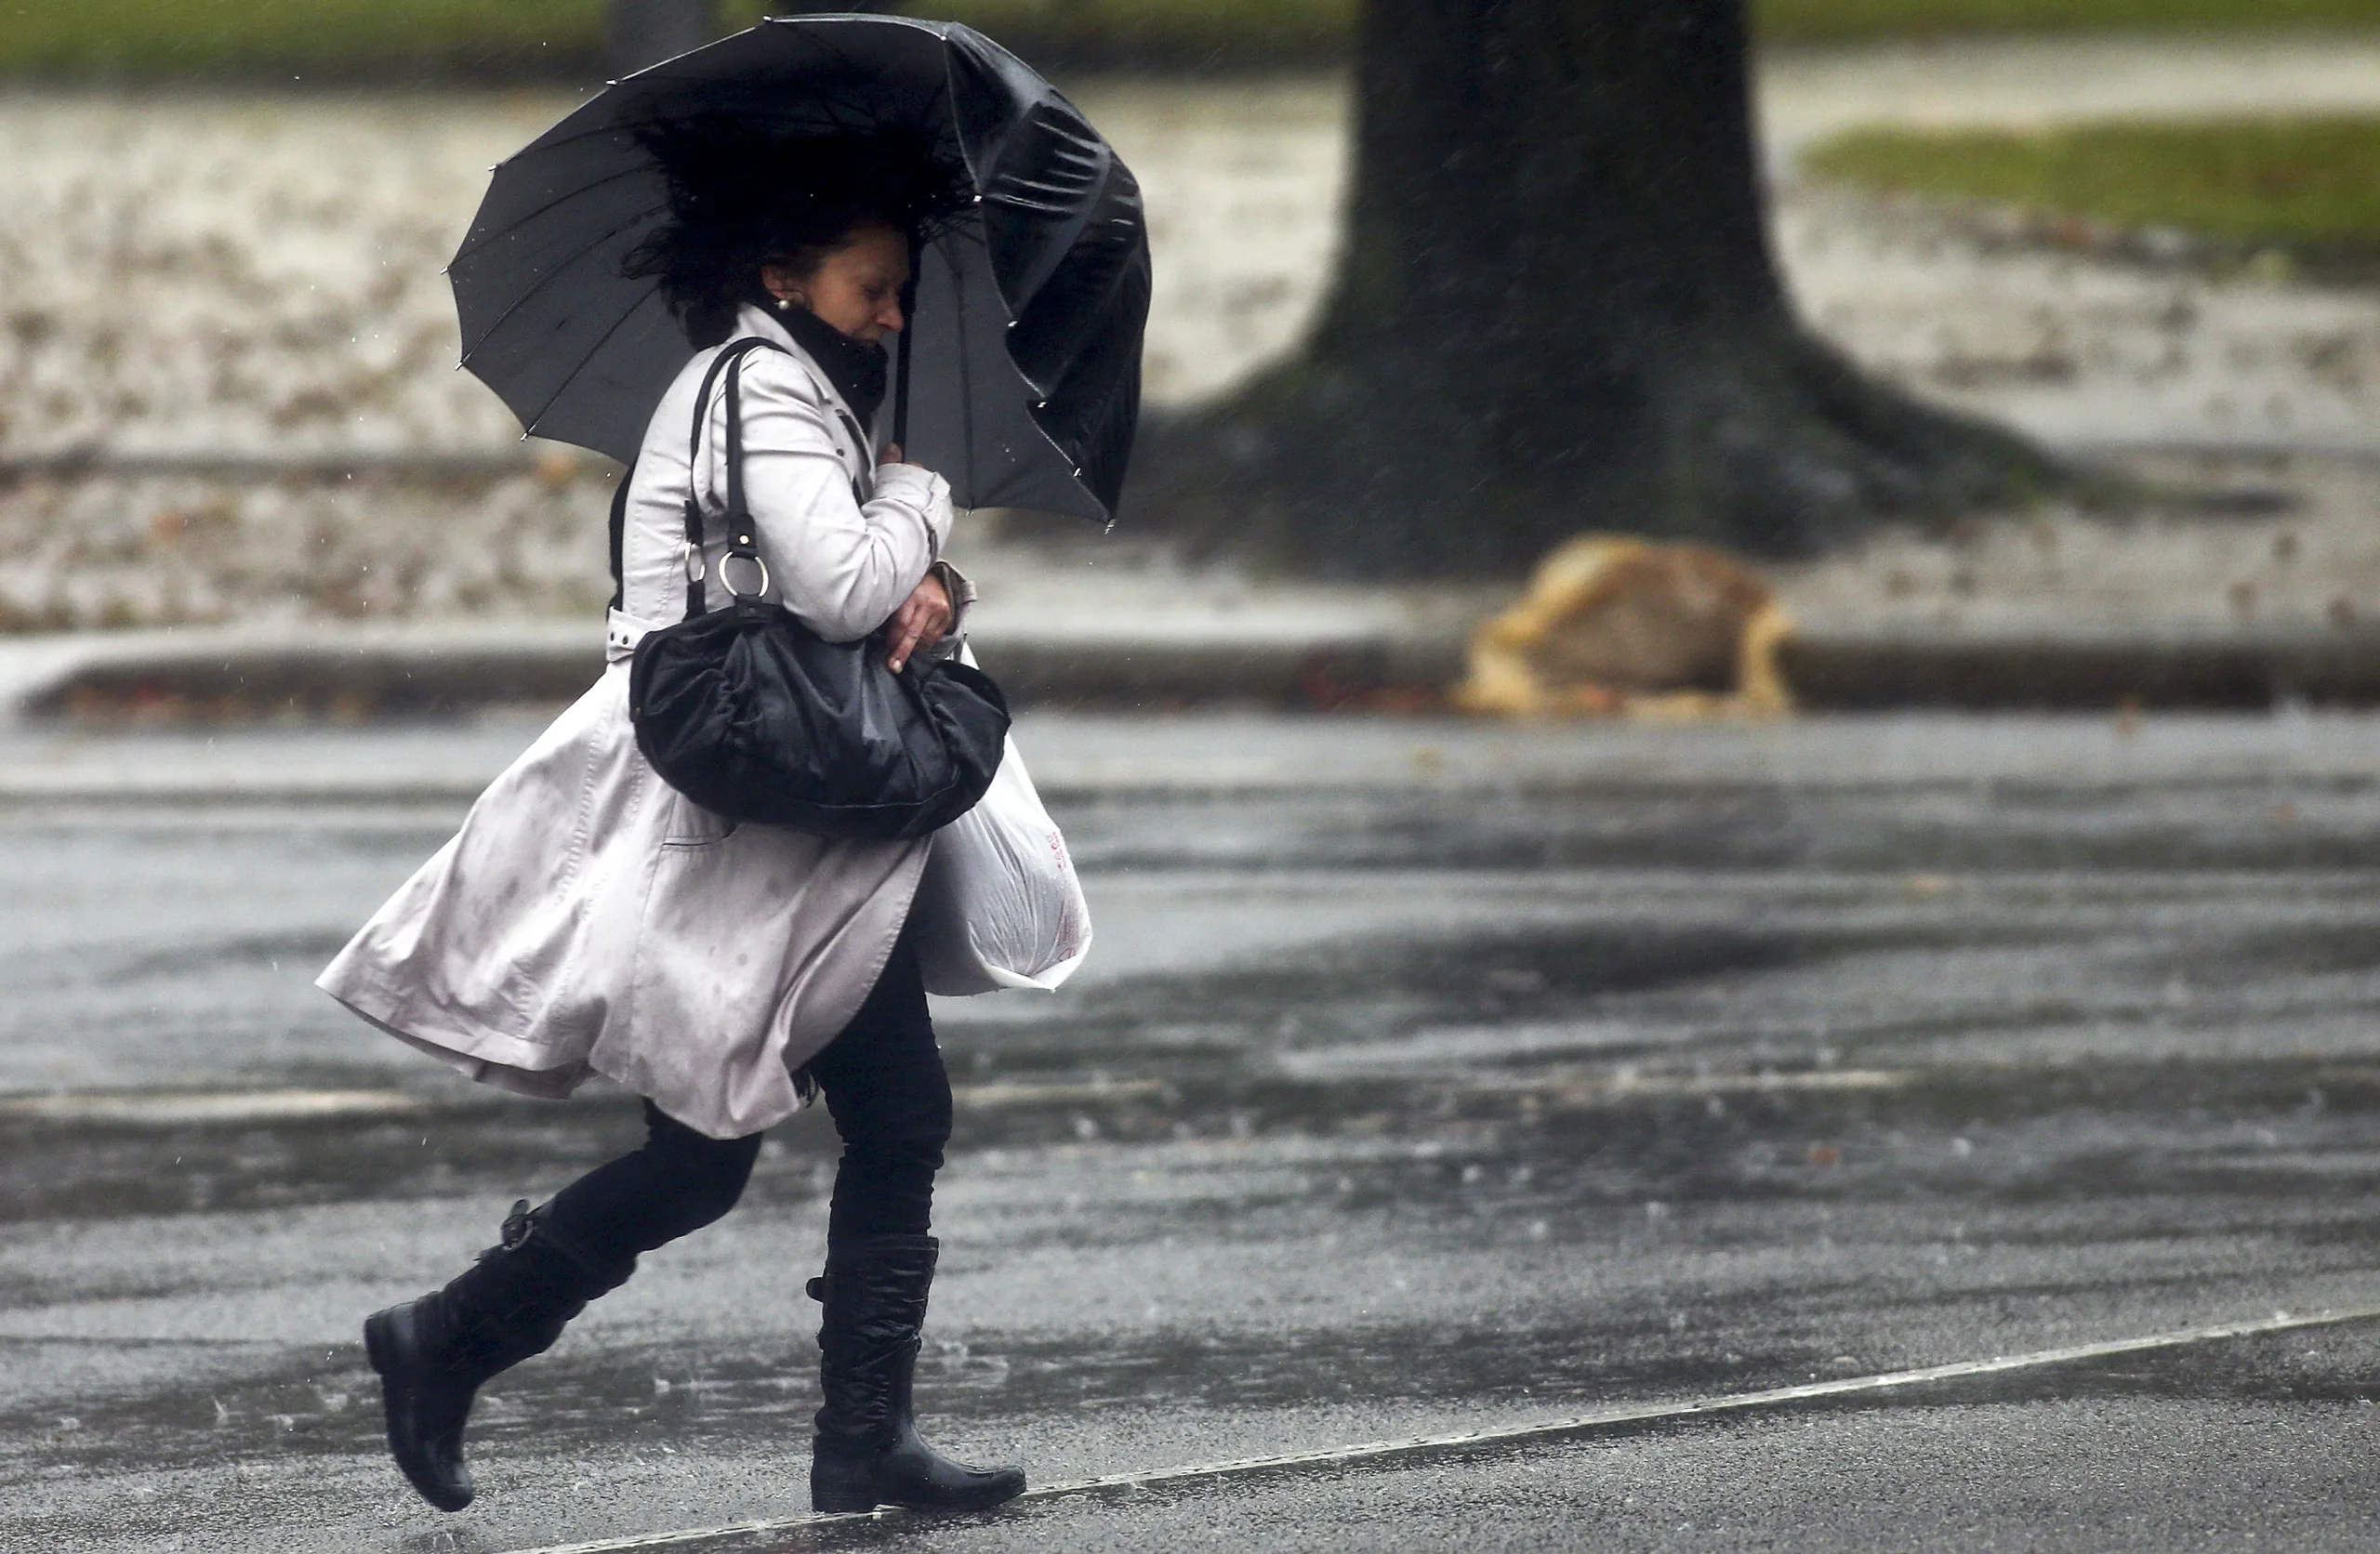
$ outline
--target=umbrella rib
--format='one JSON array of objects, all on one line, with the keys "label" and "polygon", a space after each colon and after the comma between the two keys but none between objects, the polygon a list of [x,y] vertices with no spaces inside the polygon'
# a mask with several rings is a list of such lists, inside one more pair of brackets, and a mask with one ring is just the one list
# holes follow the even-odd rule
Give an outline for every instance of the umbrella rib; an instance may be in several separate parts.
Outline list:
[{"label": "umbrella rib", "polygon": [[955,325],[953,332],[958,349],[960,390],[959,396],[962,428],[960,440],[965,464],[965,475],[971,504],[975,500],[980,488],[976,469],[972,359],[968,339],[965,277],[963,266],[954,262],[951,267]]},{"label": "umbrella rib", "polygon": [[498,237],[508,234],[543,217],[571,200],[625,178],[634,178],[647,171],[642,165],[625,168],[575,187],[500,228],[483,232],[470,232],[449,262],[450,269]]},{"label": "umbrella rib", "polygon": [[[590,139],[615,135],[627,128],[615,112],[600,122],[559,138],[551,133],[498,165],[500,169],[534,153],[552,151]],[[855,72],[866,69],[854,55],[804,29],[797,34],[814,57],[823,56]],[[921,87],[921,96],[929,103],[938,97],[955,97],[945,59],[944,77],[939,88],[931,85]],[[836,99],[821,95],[818,100],[827,109],[830,123],[844,129],[855,126],[837,111],[841,105]],[[704,77],[674,77],[663,78],[691,86],[709,84]],[[767,114],[782,123],[797,120],[797,114]],[[910,21],[914,19],[878,18],[882,21]],[[904,116],[919,119],[925,116],[911,110]],[[966,161],[963,139],[960,144],[962,165]]]},{"label": "umbrella rib", "polygon": [[[563,136],[551,131],[500,165],[499,168],[534,152],[555,150],[588,139],[618,134],[625,128],[616,108],[600,121]],[[713,78],[697,75],[661,75],[659,65],[614,84],[614,90],[624,88],[633,82],[641,82],[653,88],[667,86],[698,87],[716,84]],[[824,51],[827,46],[806,30],[797,34],[813,51]],[[641,106],[650,112],[666,93],[659,90],[647,90]],[[602,99],[581,106],[571,117],[595,108]],[[838,53],[837,58],[849,64],[849,57]]]},{"label": "umbrella rib", "polygon": [[[677,91],[758,83],[710,74],[669,72],[668,67],[689,56],[679,56],[611,83],[608,90],[582,106],[517,155],[575,143],[587,138],[616,133],[624,127],[617,104],[595,122],[566,135],[556,134],[575,117],[596,111],[608,97],[624,96],[649,112]],[[799,29],[792,35],[813,55],[826,50],[828,46],[809,29]],[[693,52],[707,52],[713,45]]]},{"label": "umbrella rib", "polygon": [[512,300],[463,351],[461,362],[468,364],[476,351],[518,311],[571,266],[638,221],[651,217],[660,207],[649,206],[594,238],[565,256]]},{"label": "umbrella rib", "polygon": [[[616,117],[566,136],[543,138],[498,165],[500,169],[535,153],[554,151],[588,140],[616,135],[626,127]],[[858,123],[845,118],[834,111],[840,106],[838,100],[822,93],[815,100],[826,111],[827,122],[836,128],[850,129],[864,128],[877,122],[872,114]],[[768,119],[781,126],[804,123],[803,115],[795,112],[756,111],[744,115],[757,119]],[[924,90],[929,100],[935,95],[934,88],[929,87]],[[922,117],[911,111],[909,117]]]},{"label": "umbrella rib", "polygon": [[[862,73],[868,68],[853,54],[814,32],[803,29],[799,35],[815,55],[826,56],[835,63]],[[882,123],[878,115],[868,114],[861,125],[842,119],[837,112],[842,105],[836,99],[823,99],[831,121],[840,127],[855,129]],[[946,52],[944,62],[944,79],[939,95],[932,85],[924,88],[923,95],[930,103],[937,95],[951,96]],[[925,116],[905,106],[903,117],[922,121]],[[914,19],[886,18],[887,20],[903,20]]]},{"label": "umbrella rib", "polygon": [[568,388],[577,375],[609,342],[627,323],[660,298],[660,293],[656,290],[647,292],[635,306],[621,314],[588,349],[562,377],[555,389],[539,407],[534,415],[524,420],[524,436],[536,435],[538,425]]},{"label": "umbrella rib", "polygon": [[976,166],[965,136],[958,130],[956,108],[959,99],[954,74],[954,54],[947,46],[942,57],[943,72],[941,97],[952,105],[952,138],[958,146],[959,162],[969,184],[980,193],[983,187],[983,174]]},{"label": "umbrella rib", "polygon": [[607,111],[600,120],[564,134],[562,130],[572,120],[602,105],[603,97],[600,96],[578,109],[536,140],[496,165],[498,171],[532,155],[575,145],[587,140],[619,134],[627,127],[620,116],[621,110],[616,105]]},{"label": "umbrella rib", "polygon": [[[1106,424],[1117,400],[1126,388],[1126,380],[1120,374],[1094,406],[1083,407],[1096,413],[1084,415],[1082,419],[1085,426],[1096,428]],[[1078,476],[1077,481],[1101,507],[1107,521],[1112,525],[1115,520],[1114,505],[1091,489]]]}]

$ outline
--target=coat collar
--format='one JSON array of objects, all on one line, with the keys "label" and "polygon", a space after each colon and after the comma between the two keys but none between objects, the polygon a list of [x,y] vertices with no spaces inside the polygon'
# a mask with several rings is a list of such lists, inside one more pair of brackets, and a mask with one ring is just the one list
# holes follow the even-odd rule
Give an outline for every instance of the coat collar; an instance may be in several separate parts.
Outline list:
[{"label": "coat collar", "polygon": [[762,338],[784,349],[807,369],[824,389],[834,406],[865,431],[868,430],[825,370],[816,361],[768,310],[750,303],[740,304],[737,315],[737,326],[731,339],[751,336]]}]

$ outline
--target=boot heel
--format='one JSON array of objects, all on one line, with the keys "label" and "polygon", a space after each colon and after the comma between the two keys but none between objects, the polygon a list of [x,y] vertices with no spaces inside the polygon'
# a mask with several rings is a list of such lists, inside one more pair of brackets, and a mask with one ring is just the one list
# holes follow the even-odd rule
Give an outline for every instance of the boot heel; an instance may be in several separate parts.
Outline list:
[{"label": "boot heel", "polygon": [[368,1360],[374,1372],[386,1379],[394,1362],[391,1352],[392,1336],[390,1332],[390,1312],[385,1310],[369,1315],[363,1325]]},{"label": "boot heel", "polygon": [[812,1510],[818,1513],[871,1513],[879,1508],[879,1503],[872,1494],[862,1492],[822,1493],[813,1488],[812,1495]]},{"label": "boot heel", "polygon": [[864,1513],[876,1511],[879,1505],[874,1476],[865,1462],[857,1464],[834,1464],[814,1456],[811,1475],[811,1493],[813,1510],[821,1513]]}]

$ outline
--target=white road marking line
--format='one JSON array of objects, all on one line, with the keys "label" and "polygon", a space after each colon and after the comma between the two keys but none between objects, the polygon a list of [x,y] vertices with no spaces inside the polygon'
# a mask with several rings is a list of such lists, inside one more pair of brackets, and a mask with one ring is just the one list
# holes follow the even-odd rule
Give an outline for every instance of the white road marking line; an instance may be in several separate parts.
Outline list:
[{"label": "white road marking line", "polygon": [[217,1123],[256,1123],[340,1116],[410,1113],[427,1109],[427,1100],[405,1092],[379,1090],[285,1090],[212,1092],[79,1092],[0,1096],[0,1117],[25,1117],[55,1122],[85,1122],[168,1126]]},{"label": "white road marking line", "polygon": [[1167,1086],[1157,1079],[1082,1084],[1032,1084],[1003,1082],[981,1085],[954,1086],[954,1100],[962,1108],[991,1109],[1145,1099],[1162,1096]]},{"label": "white road marking line", "polygon": [[[1075,1480],[1029,1489],[1019,1501],[1045,1501],[1084,1495],[1134,1491],[1164,1483],[1254,1476],[1279,1471],[1463,1454],[1490,1447],[1559,1441],[1627,1425],[1761,1409],[1793,1403],[2293,1331],[2380,1320],[2380,1303],[2213,1325],[2030,1352],[1674,1403],[1631,1404],[1532,1424],[1437,1436],[1425,1436]],[[520,1549],[513,1554],[621,1554],[730,1537],[765,1534],[813,1526],[862,1521],[907,1513],[879,1512],[810,1515]]]}]

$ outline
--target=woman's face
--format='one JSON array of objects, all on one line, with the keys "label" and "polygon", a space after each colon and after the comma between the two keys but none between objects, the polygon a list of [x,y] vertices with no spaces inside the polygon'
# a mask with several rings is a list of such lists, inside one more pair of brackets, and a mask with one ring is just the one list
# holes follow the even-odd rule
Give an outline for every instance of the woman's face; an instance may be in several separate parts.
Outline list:
[{"label": "woman's face", "polygon": [[844,245],[828,253],[809,275],[800,275],[788,266],[772,263],[762,268],[762,283],[773,296],[807,309],[820,320],[849,337],[873,344],[905,326],[900,298],[910,274],[908,245],[903,235],[891,226],[871,223],[858,228]]}]

